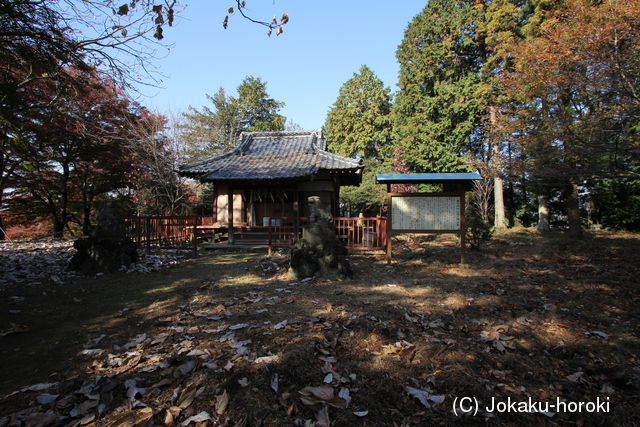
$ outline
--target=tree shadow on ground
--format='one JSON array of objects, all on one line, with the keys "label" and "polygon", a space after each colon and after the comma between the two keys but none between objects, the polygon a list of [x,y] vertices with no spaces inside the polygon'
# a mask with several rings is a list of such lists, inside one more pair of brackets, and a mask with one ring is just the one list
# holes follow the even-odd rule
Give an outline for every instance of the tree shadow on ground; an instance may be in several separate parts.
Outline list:
[{"label": "tree shadow on ground", "polygon": [[[459,267],[459,248],[452,238],[406,238],[394,247],[394,263],[389,267],[380,255],[356,254],[350,258],[357,277],[349,280],[300,282],[286,276],[286,255],[234,254],[202,256],[187,266],[159,275],[133,277],[128,286],[150,284],[143,299],[127,302],[126,322],[108,323],[115,317],[103,314],[84,320],[86,340],[105,335],[94,347],[105,352],[81,354],[82,345],[66,349],[64,357],[71,358],[68,371],[58,374],[48,393],[77,397],[75,405],[33,404],[42,391],[24,391],[2,400],[2,414],[52,411],[69,422],[98,414],[98,425],[114,425],[124,413],[142,425],[148,414],[158,425],[170,419],[180,423],[204,412],[219,425],[293,426],[329,420],[335,426],[448,425],[632,425],[638,421],[640,391],[637,270],[634,254],[640,253],[640,240],[634,235],[599,234],[574,243],[559,235],[543,236],[528,232],[499,234],[483,251],[468,253],[469,268]],[[496,403],[544,402],[555,404],[560,402],[607,402],[607,412],[571,412],[542,414],[539,407],[507,406],[508,412],[487,411]],[[105,377],[113,388],[100,395],[110,396],[84,414],[73,410],[89,399],[78,390],[106,390]],[[430,407],[408,393],[409,387],[444,398],[444,402],[425,401]],[[323,386],[334,395],[305,399],[304,388]],[[467,397],[479,405],[476,415],[462,414],[461,399]],[[145,392],[134,392],[130,381]]]}]

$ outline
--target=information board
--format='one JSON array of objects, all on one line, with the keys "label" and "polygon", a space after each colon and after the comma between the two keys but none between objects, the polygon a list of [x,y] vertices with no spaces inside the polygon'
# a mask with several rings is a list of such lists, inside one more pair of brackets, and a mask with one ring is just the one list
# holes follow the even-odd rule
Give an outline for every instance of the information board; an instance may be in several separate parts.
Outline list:
[{"label": "information board", "polygon": [[460,197],[428,196],[411,197],[403,196],[395,196],[391,198],[391,216],[392,220],[391,227],[392,230],[461,230],[461,220]]}]

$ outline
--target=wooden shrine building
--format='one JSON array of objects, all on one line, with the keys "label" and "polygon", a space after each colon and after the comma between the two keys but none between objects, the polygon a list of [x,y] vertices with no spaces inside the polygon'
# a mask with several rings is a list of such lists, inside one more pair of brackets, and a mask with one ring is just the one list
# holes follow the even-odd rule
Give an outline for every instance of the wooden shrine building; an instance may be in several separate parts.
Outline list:
[{"label": "wooden shrine building", "polygon": [[307,200],[309,196],[319,196],[323,205],[330,208],[334,216],[339,216],[339,196],[340,186],[360,185],[364,166],[362,161],[337,155],[326,151],[326,141],[321,130],[308,131],[250,132],[242,133],[236,147],[229,152],[195,163],[180,165],[177,171],[180,175],[196,179],[204,183],[213,183],[214,191],[212,227],[229,227],[229,242],[233,244],[233,229],[268,226],[268,218],[305,217],[309,214]]}]

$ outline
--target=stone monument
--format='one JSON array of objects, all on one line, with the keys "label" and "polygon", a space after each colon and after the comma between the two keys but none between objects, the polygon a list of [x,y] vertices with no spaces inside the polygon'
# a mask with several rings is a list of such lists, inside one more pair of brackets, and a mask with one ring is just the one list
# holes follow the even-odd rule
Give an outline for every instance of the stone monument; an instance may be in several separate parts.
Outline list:
[{"label": "stone monument", "polygon": [[291,253],[289,275],[301,279],[311,277],[331,279],[350,277],[354,275],[347,258],[347,250],[337,236],[333,218],[329,210],[324,208],[318,196],[310,196],[308,200],[310,215],[310,224],[303,226],[302,239],[295,243]]},{"label": "stone monument", "polygon": [[123,266],[128,267],[138,259],[136,244],[126,234],[126,227],[118,219],[118,205],[116,200],[107,200],[97,214],[97,225],[90,228],[89,237],[76,240],[73,247],[78,251],[72,258],[69,264],[69,269],[78,270],[84,273],[107,272],[117,271]]}]

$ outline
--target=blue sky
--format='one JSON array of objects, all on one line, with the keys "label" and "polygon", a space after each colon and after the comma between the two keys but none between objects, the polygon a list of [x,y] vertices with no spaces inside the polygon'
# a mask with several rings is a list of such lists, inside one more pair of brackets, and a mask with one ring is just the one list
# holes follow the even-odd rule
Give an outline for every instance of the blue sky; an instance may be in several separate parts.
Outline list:
[{"label": "blue sky", "polygon": [[280,36],[267,36],[265,27],[248,22],[237,13],[230,17],[228,29],[224,30],[221,24],[228,8],[236,3],[231,0],[193,0],[184,11],[178,25],[165,31],[165,42],[173,45],[167,55],[156,60],[155,64],[165,76],[159,88],[143,88],[140,103],[162,114],[174,114],[186,111],[189,105],[201,110],[203,106],[212,106],[205,94],[213,95],[221,87],[234,97],[236,88],[248,74],[267,82],[267,91],[271,97],[287,105],[279,112],[305,129],[317,129],[323,126],[328,111],[338,96],[340,87],[365,64],[395,93],[399,67],[394,54],[408,24],[426,6],[426,0],[403,0],[396,2],[377,0],[248,0],[246,13],[255,19],[270,21],[273,16],[288,13],[291,19]]}]

